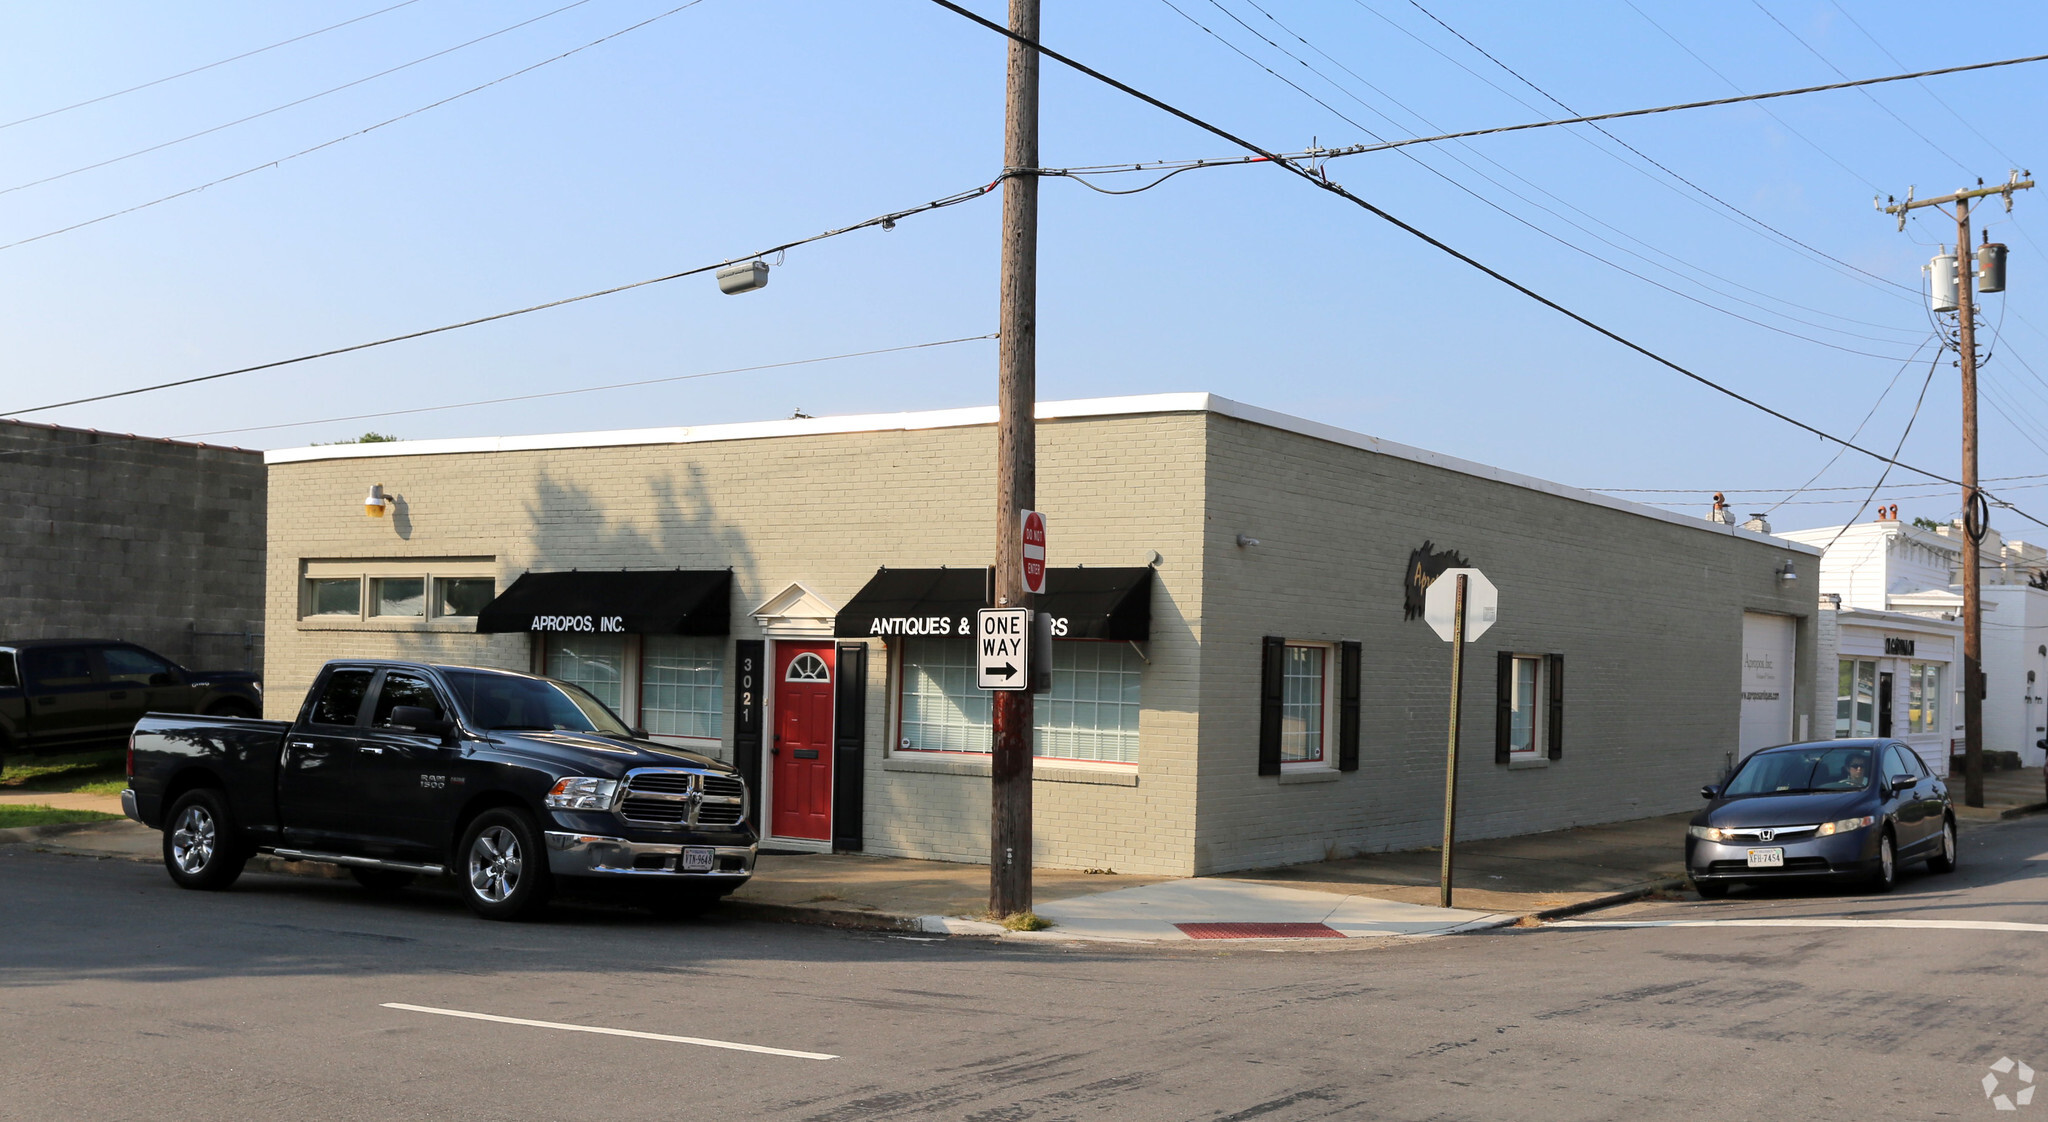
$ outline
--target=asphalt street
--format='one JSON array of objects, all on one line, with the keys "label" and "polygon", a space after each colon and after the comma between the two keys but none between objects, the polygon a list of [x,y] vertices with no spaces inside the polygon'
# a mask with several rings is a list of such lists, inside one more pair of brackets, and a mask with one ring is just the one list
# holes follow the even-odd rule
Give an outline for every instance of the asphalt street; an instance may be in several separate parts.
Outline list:
[{"label": "asphalt street", "polygon": [[[545,922],[508,926],[473,920],[449,894],[417,890],[380,900],[345,882],[251,875],[225,895],[178,891],[157,866],[0,849],[0,1117],[11,1119],[751,1118],[838,1122],[896,1119],[1262,1119],[2025,1118],[2048,1100],[1999,1111],[1981,1081],[2012,1101],[2026,1086],[2019,1064],[2048,1067],[2048,816],[1966,832],[1961,872],[1939,877],[1915,869],[1889,897],[1813,888],[1737,893],[1724,901],[1658,900],[1582,917],[1587,923],[1707,924],[1703,926],[1554,926],[1439,938],[1147,947],[948,940],[708,919],[662,921],[627,909],[561,907]],[[1756,920],[1852,926],[1743,926]]]}]

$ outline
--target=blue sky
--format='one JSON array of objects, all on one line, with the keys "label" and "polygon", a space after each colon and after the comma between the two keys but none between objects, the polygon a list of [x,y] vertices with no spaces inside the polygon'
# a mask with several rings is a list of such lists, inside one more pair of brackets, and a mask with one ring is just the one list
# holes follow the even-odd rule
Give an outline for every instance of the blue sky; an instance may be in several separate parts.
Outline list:
[{"label": "blue sky", "polygon": [[[160,150],[22,187],[326,91],[559,8],[566,0],[419,0],[346,27],[138,92],[0,129],[0,244],[12,243],[257,167],[246,177],[0,253],[1,411],[288,357],[696,267],[989,182],[1001,168],[1003,43],[926,1],[708,0],[585,51],[305,156],[263,166],[498,78],[672,9],[682,0],[593,0],[420,64]],[[1834,450],[1600,338],[1357,209],[1267,166],[1192,171],[1143,194],[1110,197],[1058,178],[1043,185],[1039,375],[1042,399],[1199,389],[1575,485],[1697,490],[1646,497],[1696,511],[1718,487],[1746,514],[1819,472]],[[2047,63],[1615,123],[1608,130],[1553,129],[1332,160],[1329,176],[1406,220],[1678,362],[1824,428],[1889,448],[1900,438],[1929,368],[1919,269],[1954,226],[1930,214],[1903,233],[1871,207],[1872,192],[1938,194],[2036,161]],[[994,399],[994,345],[986,342],[501,405],[283,428],[262,426],[696,373],[986,334],[995,326],[998,198],[985,199],[791,251],[763,291],[729,298],[700,276],[415,342],[166,392],[28,415],[38,421],[277,448],[378,430],[411,437],[562,431],[980,404]],[[1046,0],[1046,42],[1265,146],[1289,150],[1557,117],[1564,111],[1405,0]],[[1600,1],[1564,6],[1425,0],[1430,13],[1573,110],[1597,112],[1815,83],[2048,51],[2048,8],[1982,3],[1959,19],[1905,3]],[[393,0],[348,3],[12,5],[0,20],[0,124],[55,109],[378,10]],[[2012,249],[2012,291],[1985,300],[2000,352],[1985,371],[1984,475],[2048,473],[2048,192],[1979,213]],[[1235,154],[1221,141],[1052,64],[1046,67],[1042,132],[1047,167]],[[1958,463],[1956,371],[1941,361],[1901,458],[1949,473]],[[1828,524],[1853,514],[1860,491],[1813,491],[1774,511],[1779,528]],[[1877,500],[1946,519],[1957,500],[1894,476]],[[1851,453],[1820,476],[1817,487],[1869,488],[1879,468]],[[2048,518],[2048,480],[2015,480],[2001,493]],[[2048,536],[2002,513],[2008,535]]]}]

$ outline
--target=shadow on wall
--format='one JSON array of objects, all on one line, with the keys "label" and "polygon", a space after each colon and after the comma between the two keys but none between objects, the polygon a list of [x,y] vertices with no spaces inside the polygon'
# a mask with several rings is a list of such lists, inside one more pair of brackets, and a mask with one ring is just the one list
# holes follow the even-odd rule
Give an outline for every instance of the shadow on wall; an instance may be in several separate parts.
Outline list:
[{"label": "shadow on wall", "polygon": [[[735,617],[766,595],[758,587],[755,558],[747,534],[721,515],[698,464],[685,464],[672,471],[651,467],[637,496],[622,489],[603,499],[583,485],[542,470],[524,507],[529,534],[524,541],[508,540],[489,544],[501,561],[514,563],[497,591],[501,592],[524,571],[703,569],[734,569]],[[420,631],[396,633],[397,657],[426,661],[439,660],[529,670],[530,639],[522,634],[474,634]],[[409,541],[415,528],[404,500],[397,499],[393,528]],[[424,528],[423,540],[433,541],[434,526]]]}]

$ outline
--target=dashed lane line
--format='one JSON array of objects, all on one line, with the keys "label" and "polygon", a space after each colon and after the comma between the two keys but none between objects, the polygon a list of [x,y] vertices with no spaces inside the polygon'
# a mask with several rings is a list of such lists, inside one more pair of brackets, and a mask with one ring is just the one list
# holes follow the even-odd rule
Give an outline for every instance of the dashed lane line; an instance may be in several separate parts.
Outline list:
[{"label": "dashed lane line", "polygon": [[2037,932],[2048,932],[2048,924],[2005,921],[1898,919],[1857,919],[1816,917],[1812,918],[1668,920],[1656,921],[1594,921],[1564,920],[1551,922],[1545,926],[1571,928],[1674,928],[1699,927],[1806,928],[1863,928]]},{"label": "dashed lane line", "polygon": [[785,1049],[705,1038],[662,1034],[622,1029],[561,1023],[399,1003],[382,1003],[381,1007],[392,1009],[513,1025],[668,1042],[810,1060],[833,1060],[841,1057],[831,1054]]}]

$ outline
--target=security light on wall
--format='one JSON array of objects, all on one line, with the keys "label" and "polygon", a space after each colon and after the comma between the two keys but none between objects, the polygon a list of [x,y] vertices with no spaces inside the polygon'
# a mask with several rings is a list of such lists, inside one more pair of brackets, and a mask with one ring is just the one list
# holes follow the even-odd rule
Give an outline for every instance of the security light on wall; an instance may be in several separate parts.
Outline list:
[{"label": "security light on wall", "polygon": [[384,494],[384,490],[380,484],[373,485],[364,501],[364,508],[367,515],[374,518],[380,518],[384,516],[388,507],[393,504],[393,500]]},{"label": "security light on wall", "polygon": [[1787,560],[1783,566],[1774,571],[1781,582],[1792,582],[1799,579],[1793,561]]}]

